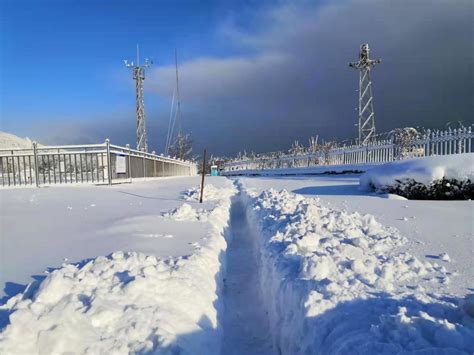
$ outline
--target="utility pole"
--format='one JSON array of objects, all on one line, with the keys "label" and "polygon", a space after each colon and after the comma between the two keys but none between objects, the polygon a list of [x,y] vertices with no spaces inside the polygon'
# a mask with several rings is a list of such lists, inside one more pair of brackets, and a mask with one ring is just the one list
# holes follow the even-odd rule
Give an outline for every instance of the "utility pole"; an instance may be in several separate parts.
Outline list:
[{"label": "utility pole", "polygon": [[145,115],[144,104],[143,82],[145,79],[145,68],[152,66],[152,61],[145,59],[144,65],[140,65],[139,48],[137,43],[137,54],[136,63],[132,62],[128,62],[128,60],[124,60],[124,63],[127,68],[131,68],[133,71],[133,78],[136,83],[136,112],[137,126],[136,130],[137,140],[137,150],[147,152],[148,150],[148,146]]},{"label": "utility pole", "polygon": [[358,126],[359,130],[358,141],[359,144],[366,144],[374,140],[376,131],[375,128],[375,114],[373,104],[372,84],[370,76],[371,69],[377,64],[381,62],[381,59],[372,60],[369,56],[369,48],[368,44],[362,44],[360,47],[359,61],[349,63],[349,66],[358,70],[359,70],[359,96],[358,119]]}]

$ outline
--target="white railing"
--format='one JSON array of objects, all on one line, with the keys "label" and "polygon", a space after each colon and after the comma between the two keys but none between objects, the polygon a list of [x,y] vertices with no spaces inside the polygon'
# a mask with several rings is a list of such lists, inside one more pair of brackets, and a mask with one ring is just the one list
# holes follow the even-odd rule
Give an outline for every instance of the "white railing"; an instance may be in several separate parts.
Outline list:
[{"label": "white railing", "polygon": [[457,154],[474,152],[473,145],[474,133],[470,127],[465,127],[458,129],[449,129],[445,131],[428,131],[408,144],[397,144],[390,140],[381,140],[365,145],[346,145],[330,148],[319,146],[320,150],[312,151],[310,147],[294,154],[274,153],[261,154],[251,158],[245,157],[225,163],[222,168],[224,175],[243,174],[247,171],[254,172],[259,170],[274,169],[301,168],[323,166],[339,166],[373,164],[379,164],[403,159],[428,156]]},{"label": "white railing", "polygon": [[79,183],[110,184],[118,182],[130,182],[136,178],[141,178],[175,176],[188,176],[197,174],[197,168],[196,163],[177,159],[131,149],[129,145],[125,147],[110,144],[109,139],[101,144],[51,146],[40,146],[33,142],[32,148],[0,148],[0,186],[10,186],[64,184]]}]

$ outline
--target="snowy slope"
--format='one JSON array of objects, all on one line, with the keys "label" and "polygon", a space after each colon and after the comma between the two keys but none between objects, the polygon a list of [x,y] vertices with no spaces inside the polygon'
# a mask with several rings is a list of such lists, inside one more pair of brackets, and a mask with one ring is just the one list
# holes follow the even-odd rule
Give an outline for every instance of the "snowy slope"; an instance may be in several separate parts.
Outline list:
[{"label": "snowy slope", "polygon": [[[230,197],[235,193],[232,184],[224,179],[210,179],[216,186],[209,186],[205,204],[200,205],[197,201],[198,190],[192,187],[198,182],[197,178],[177,178],[110,187],[75,187],[32,190],[2,191],[2,277],[8,291],[12,283],[24,282],[26,275],[40,273],[47,265],[60,268],[46,274],[46,279],[31,283],[24,293],[10,298],[0,309],[4,324],[9,314],[10,322],[0,334],[0,353],[139,353],[155,352],[193,354],[198,353],[218,354],[221,345],[222,331],[218,318],[222,310],[223,255],[226,248],[225,233],[229,219]],[[66,258],[80,263],[60,265],[59,259]]]},{"label": "snowy slope", "polygon": [[260,233],[259,246],[262,262],[261,288],[269,315],[275,347],[283,354],[321,353],[328,354],[346,354],[355,352],[362,354],[382,353],[389,354],[424,350],[433,353],[472,353],[474,349],[474,321],[472,313],[472,301],[466,306],[463,300],[444,293],[434,293],[432,284],[447,285],[451,274],[443,265],[449,258],[438,261],[422,261],[405,249],[407,239],[399,235],[396,230],[384,227],[371,216],[348,212],[332,207],[328,208],[316,199],[310,199],[284,191],[266,190],[260,194],[247,186],[253,183],[248,179],[243,182],[249,197],[250,217]]},{"label": "snowy slope", "polygon": [[15,135],[9,133],[3,132],[0,131],[0,149],[5,148],[32,148],[32,141],[28,138],[21,138]]}]

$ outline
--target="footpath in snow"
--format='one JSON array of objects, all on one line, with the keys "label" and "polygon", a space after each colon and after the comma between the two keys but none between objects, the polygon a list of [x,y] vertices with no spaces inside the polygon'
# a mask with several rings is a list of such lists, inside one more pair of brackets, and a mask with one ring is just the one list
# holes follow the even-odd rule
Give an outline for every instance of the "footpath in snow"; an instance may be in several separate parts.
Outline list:
[{"label": "footpath in snow", "polygon": [[246,207],[240,195],[234,198],[231,210],[231,217],[230,226],[231,234],[226,256],[226,274],[223,294],[225,311],[223,321],[224,337],[222,354],[230,355],[235,354],[259,355],[272,354],[273,352],[269,328],[267,312],[264,306],[265,302],[260,288],[259,277],[260,263],[257,242],[257,237],[253,229],[251,229],[247,221]]}]

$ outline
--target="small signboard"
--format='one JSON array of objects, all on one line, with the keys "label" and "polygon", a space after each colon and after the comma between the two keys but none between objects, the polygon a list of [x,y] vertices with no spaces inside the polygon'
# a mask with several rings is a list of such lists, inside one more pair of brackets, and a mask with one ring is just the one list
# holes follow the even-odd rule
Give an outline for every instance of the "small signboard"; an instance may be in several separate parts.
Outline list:
[{"label": "small signboard", "polygon": [[126,173],[126,157],[117,155],[116,158],[116,173]]}]

